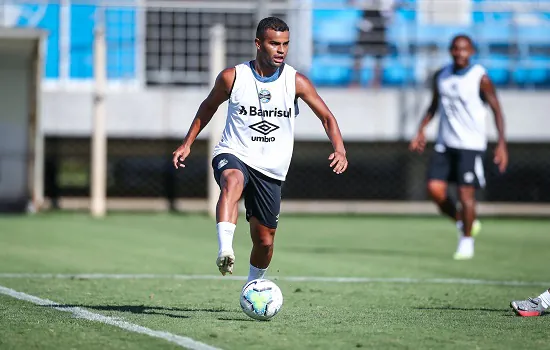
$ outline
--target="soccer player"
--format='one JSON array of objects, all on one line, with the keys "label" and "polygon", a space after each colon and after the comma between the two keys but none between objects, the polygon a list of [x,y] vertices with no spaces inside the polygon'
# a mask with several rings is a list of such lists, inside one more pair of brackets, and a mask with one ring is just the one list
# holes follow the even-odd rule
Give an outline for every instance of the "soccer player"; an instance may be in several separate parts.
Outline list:
[{"label": "soccer player", "polygon": [[[434,152],[429,166],[427,188],[428,194],[437,205],[441,212],[455,221],[460,234],[458,246],[454,256],[455,260],[471,259],[474,255],[474,238],[480,231],[480,223],[476,220],[475,199],[476,188],[484,187],[485,182],[482,158],[487,147],[486,126],[486,102],[492,110],[498,133],[498,141],[494,154],[494,161],[498,166],[500,173],[504,172],[508,163],[508,155],[505,137],[503,116],[494,86],[482,65],[470,63],[470,59],[474,52],[474,46],[471,38],[465,35],[458,35],[451,41],[450,52],[453,62],[439,70],[434,76],[432,89],[433,95],[431,104],[427,110],[416,135],[412,140],[409,147],[411,151],[423,152],[426,142],[424,130],[438,110],[440,115],[439,129]],[[459,210],[447,194],[448,182],[456,183],[458,187]]]},{"label": "soccer player", "polygon": [[546,309],[550,306],[550,288],[536,298],[529,298],[526,300],[517,301],[513,301],[509,304],[513,309],[517,315],[525,317],[538,316],[542,315]]},{"label": "soccer player", "polygon": [[219,248],[216,264],[222,275],[233,272],[235,257],[232,244],[238,216],[238,201],[243,195],[246,209],[246,218],[249,222],[252,244],[248,281],[264,277],[272,258],[274,238],[279,219],[282,186],[287,174],[293,150],[295,122],[298,112],[296,99],[301,98],[312,110],[320,120],[335,150],[328,157],[330,166],[335,174],[343,173],[348,165],[344,143],[336,120],[310,81],[288,64],[284,63],[289,48],[289,28],[285,22],[275,16],[261,19],[257,27],[255,42],[257,52],[255,59],[224,70],[219,74],[210,93],[202,103],[182,144],[173,153],[173,163],[176,168],[181,167],[190,153],[192,145],[197,136],[208,123],[217,109],[224,101],[229,100],[226,123],[221,140],[214,149],[212,165],[215,177],[221,191],[216,210],[217,229]]}]

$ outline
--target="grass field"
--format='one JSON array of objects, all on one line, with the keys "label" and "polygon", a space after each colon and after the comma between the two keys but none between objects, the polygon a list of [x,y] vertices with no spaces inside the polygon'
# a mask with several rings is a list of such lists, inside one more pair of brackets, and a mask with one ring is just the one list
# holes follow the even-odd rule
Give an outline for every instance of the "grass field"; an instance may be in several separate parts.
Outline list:
[{"label": "grass field", "polygon": [[[510,299],[537,295],[550,286],[548,271],[548,248],[550,244],[550,222],[541,220],[484,219],[482,234],[476,242],[476,257],[470,261],[453,261],[451,257],[456,245],[456,235],[453,225],[441,218],[312,216],[286,216],[281,219],[270,275],[282,289],[285,299],[282,311],[271,322],[257,322],[246,317],[239,308],[238,297],[244,280],[219,278],[215,263],[217,244],[213,221],[203,216],[159,214],[111,214],[104,220],[95,220],[79,213],[54,213],[31,216],[0,216],[0,287],[59,303],[56,307],[38,305],[0,292],[0,349],[166,349],[179,347],[177,343],[133,332],[78,316],[87,311],[165,334],[191,338],[198,342],[197,349],[206,348],[204,344],[224,349],[343,349],[362,348],[385,349],[546,349],[550,348],[549,317],[518,318],[509,310]],[[246,222],[242,218],[236,232],[236,276],[247,275],[250,244]],[[354,281],[331,279],[312,281],[314,277],[374,278]],[[41,274],[80,274],[75,277],[66,276],[49,277]],[[291,279],[301,275],[305,280]]]}]

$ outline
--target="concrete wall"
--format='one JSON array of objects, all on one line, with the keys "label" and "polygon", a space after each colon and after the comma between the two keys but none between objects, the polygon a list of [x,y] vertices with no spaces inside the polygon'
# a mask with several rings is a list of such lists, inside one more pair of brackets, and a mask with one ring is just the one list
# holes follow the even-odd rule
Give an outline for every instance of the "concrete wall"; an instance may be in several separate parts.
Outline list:
[{"label": "concrete wall", "polygon": [[30,78],[29,65],[30,59],[22,52],[15,53],[3,53],[0,57],[0,202],[19,200],[28,196],[27,174],[29,151],[29,136],[28,132],[29,114],[29,86]]},{"label": "concrete wall", "polygon": [[[401,137],[410,138],[416,128],[430,97],[427,91],[409,91],[405,93],[395,90],[333,89],[320,88],[319,92],[337,118],[346,140],[396,140]],[[176,137],[181,138],[185,135],[198,107],[209,90],[198,88],[150,88],[140,91],[111,91],[107,98],[107,127],[109,136],[140,137]],[[502,90],[499,94],[506,118],[508,139],[512,141],[550,141],[550,91],[536,91]],[[89,89],[71,90],[64,91],[58,88],[46,88],[43,93],[43,129],[47,135],[82,136],[91,134],[92,96]],[[302,140],[322,140],[326,138],[323,128],[315,116],[304,103],[300,102],[300,113],[296,125],[296,138]],[[488,113],[489,137],[494,140],[495,131],[491,113]],[[429,128],[430,138],[435,134],[437,123],[435,122]],[[205,137],[209,131],[208,126],[201,137]]]}]

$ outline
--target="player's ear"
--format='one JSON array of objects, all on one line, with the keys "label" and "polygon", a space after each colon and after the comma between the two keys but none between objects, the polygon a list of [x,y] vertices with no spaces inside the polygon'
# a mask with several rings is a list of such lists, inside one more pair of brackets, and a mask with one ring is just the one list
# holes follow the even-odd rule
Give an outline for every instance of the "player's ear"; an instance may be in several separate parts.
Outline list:
[{"label": "player's ear", "polygon": [[259,38],[255,38],[255,43],[257,50],[261,50],[260,49],[261,42]]}]

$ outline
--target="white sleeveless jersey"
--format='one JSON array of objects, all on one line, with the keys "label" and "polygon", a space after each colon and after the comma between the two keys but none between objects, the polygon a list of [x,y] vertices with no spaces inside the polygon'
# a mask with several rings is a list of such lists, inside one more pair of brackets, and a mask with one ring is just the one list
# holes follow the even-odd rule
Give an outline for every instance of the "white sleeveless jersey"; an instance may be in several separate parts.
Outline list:
[{"label": "white sleeveless jersey", "polygon": [[280,76],[272,82],[260,82],[255,78],[250,62],[236,65],[236,76],[228,103],[228,109],[226,123],[221,140],[214,149],[214,156],[223,153],[233,154],[250,167],[274,179],[284,181],[289,167],[293,151],[296,109],[295,105],[296,83],[296,70],[287,64],[281,67]]},{"label": "white sleeveless jersey", "polygon": [[443,68],[437,78],[437,86],[440,96],[439,110],[440,114],[440,119],[439,130],[436,145],[460,149],[485,151],[487,142],[486,129],[486,122],[487,110],[485,104],[480,95],[480,83],[482,78],[486,73],[485,68],[477,64],[467,69],[464,73],[454,74],[452,64]]}]

